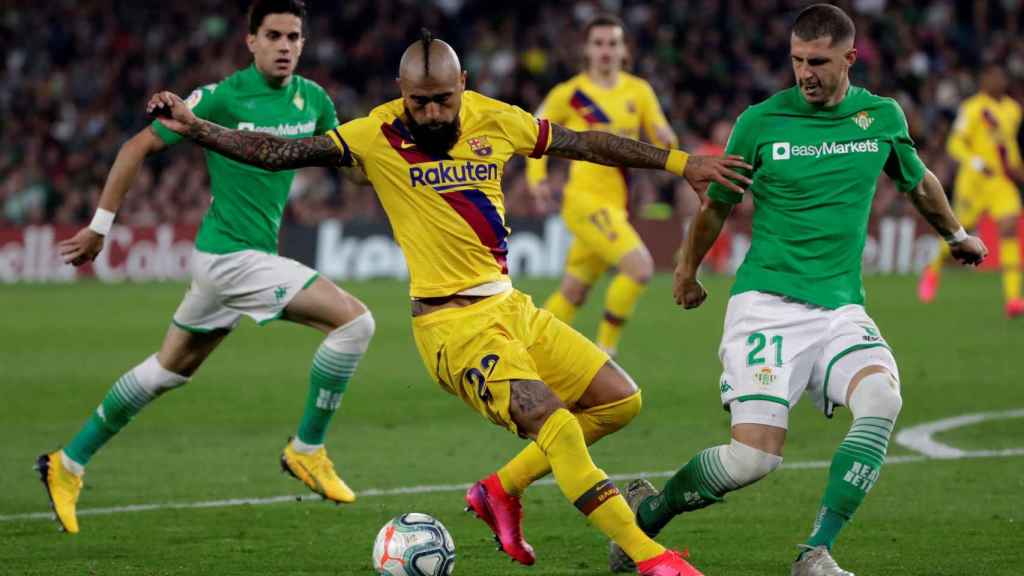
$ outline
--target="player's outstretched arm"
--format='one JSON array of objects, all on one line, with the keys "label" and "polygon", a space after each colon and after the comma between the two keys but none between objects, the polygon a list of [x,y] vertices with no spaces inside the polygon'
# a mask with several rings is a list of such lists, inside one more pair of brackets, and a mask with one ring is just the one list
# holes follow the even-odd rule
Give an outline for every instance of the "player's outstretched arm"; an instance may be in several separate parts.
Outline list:
[{"label": "player's outstretched arm", "polygon": [[102,250],[105,237],[109,231],[115,215],[146,157],[166,148],[166,144],[153,131],[151,127],[147,127],[125,142],[120,148],[113,164],[110,169],[97,206],[96,215],[90,225],[79,230],[74,236],[59,243],[58,250],[64,262],[77,266],[93,261]]},{"label": "player's outstretched arm", "polygon": [[707,293],[697,278],[697,272],[704,258],[718,237],[726,220],[731,212],[733,205],[710,199],[702,208],[695,220],[680,250],[681,254],[674,272],[674,283],[673,290],[676,303],[687,309],[695,308],[701,305],[707,297]]},{"label": "player's outstretched arm", "polygon": [[692,155],[676,150],[671,151],[631,139],[600,131],[576,131],[551,123],[551,142],[547,150],[549,155],[613,166],[653,169],[663,169],[684,176],[695,190],[703,191],[711,181],[717,182],[738,193],[743,193],[744,187],[751,183],[750,179],[734,170],[736,169],[753,170],[740,156],[719,157]]},{"label": "player's outstretched arm", "polygon": [[260,132],[232,130],[196,117],[179,97],[169,92],[159,92],[152,97],[147,106],[147,113],[154,114],[168,129],[183,135],[204,147],[241,162],[272,171],[277,171],[312,166],[342,167],[343,154],[328,136],[324,135],[295,139],[283,138]]},{"label": "player's outstretched arm", "polygon": [[942,237],[949,243],[952,255],[961,263],[967,265],[977,265],[987,256],[988,250],[982,241],[978,238],[967,234],[955,216],[949,204],[941,184],[936,176],[928,169],[918,185],[907,194],[917,210]]}]

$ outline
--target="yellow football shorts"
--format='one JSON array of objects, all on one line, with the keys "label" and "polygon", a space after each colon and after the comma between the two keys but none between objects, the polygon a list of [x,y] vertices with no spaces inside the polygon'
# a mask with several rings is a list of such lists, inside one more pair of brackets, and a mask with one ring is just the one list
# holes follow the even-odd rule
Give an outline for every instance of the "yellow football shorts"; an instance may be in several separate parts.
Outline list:
[{"label": "yellow football shorts", "polygon": [[627,211],[623,208],[608,203],[586,192],[568,191],[563,202],[562,217],[574,237],[567,256],[566,272],[586,284],[591,285],[611,266],[616,264],[628,253],[643,245],[639,235],[629,222]]},{"label": "yellow football shorts", "polygon": [[991,218],[998,221],[1010,217],[1017,217],[1021,211],[1021,202],[1020,193],[1016,185],[1010,180],[1003,178],[981,178],[968,176],[957,178],[956,183],[954,202],[955,213],[965,228],[970,229],[976,226],[979,219],[983,214],[988,213]]},{"label": "yellow football shorts", "polygon": [[511,380],[541,380],[570,408],[578,401],[598,371],[610,359],[596,345],[545,310],[536,308],[529,296],[515,289],[462,307],[442,309],[413,319],[413,335],[425,366],[432,377],[448,392],[459,397],[472,408],[498,425],[519,433],[509,412]]}]

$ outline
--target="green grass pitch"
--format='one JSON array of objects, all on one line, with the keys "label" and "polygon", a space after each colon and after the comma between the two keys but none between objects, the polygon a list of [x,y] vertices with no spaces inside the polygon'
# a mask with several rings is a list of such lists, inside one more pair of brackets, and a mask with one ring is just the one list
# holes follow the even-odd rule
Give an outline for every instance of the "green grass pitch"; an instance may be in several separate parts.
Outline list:
[{"label": "green grass pitch", "polygon": [[[68,441],[116,378],[155,350],[184,288],[183,284],[3,286],[3,330],[0,351],[0,575],[371,575],[370,549],[377,530],[388,518],[405,511],[429,512],[446,523],[457,543],[456,575],[607,575],[604,538],[584,521],[551,484],[534,486],[524,498],[526,535],[537,550],[538,564],[526,569],[496,552],[485,525],[462,512],[462,490],[454,488],[395,494],[397,488],[465,484],[490,473],[522,446],[522,441],[488,423],[430,382],[412,343],[404,283],[370,282],[345,286],[374,309],[378,331],[329,431],[328,448],[342,476],[363,495],[355,505],[339,507],[316,501],[84,514],[78,536],[59,534],[53,521],[28,515],[48,510],[44,491],[31,467],[36,455]],[[276,459],[302,410],[310,361],[320,336],[311,330],[278,322],[260,329],[246,320],[187,385],[150,406],[91,462],[79,510],[150,504],[188,503],[304,494],[303,486],[280,473]],[[891,464],[839,541],[834,554],[842,565],[863,575],[1012,575],[1024,569],[1024,456],[951,460],[917,459]],[[868,309],[896,351],[903,377],[904,408],[899,429],[964,414],[1024,409],[1024,381],[1018,371],[1024,356],[1024,323],[1002,317],[998,275],[950,273],[935,305],[918,305],[912,278],[868,278]],[[718,407],[718,345],[729,280],[709,278],[710,299],[702,309],[685,313],[672,303],[669,277],[657,277],[625,334],[620,361],[644,389],[644,410],[631,426],[593,448],[596,463],[613,475],[673,471],[698,450],[727,440],[728,416]],[[709,575],[783,575],[808,531],[828,474],[822,467],[848,429],[849,413],[841,409],[833,421],[824,420],[806,400],[795,409],[785,457],[792,466],[728,498],[726,504],[678,518],[659,539],[669,546],[689,548],[694,563]],[[944,431],[935,439],[966,450],[1003,450],[1024,447],[1024,419],[1005,419]],[[592,336],[600,311],[601,288],[581,315],[579,327]],[[542,303],[554,281],[521,281],[518,286]],[[915,455],[893,442],[889,456]]]}]

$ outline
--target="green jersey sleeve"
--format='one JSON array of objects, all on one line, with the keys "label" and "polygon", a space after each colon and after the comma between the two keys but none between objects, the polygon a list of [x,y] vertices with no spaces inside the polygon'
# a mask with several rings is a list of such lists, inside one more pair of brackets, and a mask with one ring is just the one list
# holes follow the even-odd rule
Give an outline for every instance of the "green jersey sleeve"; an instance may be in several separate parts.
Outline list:
[{"label": "green jersey sleeve", "polygon": [[[738,117],[726,145],[726,155],[741,155],[745,161],[756,167],[757,140],[756,116],[749,108]],[[716,182],[712,182],[708,189],[708,196],[712,199],[723,203],[736,204],[742,202],[743,196]]]},{"label": "green jersey sleeve", "polygon": [[[215,95],[217,84],[210,84],[194,90],[185,101],[186,104],[197,117],[209,120],[213,114],[216,107],[216,100]],[[174,145],[184,138],[182,136],[165,127],[159,120],[154,120],[150,125],[159,138],[165,142],[168,146]]]},{"label": "green jersey sleeve", "polygon": [[896,130],[891,142],[892,148],[884,166],[884,171],[895,183],[901,192],[908,192],[913,189],[921,182],[927,169],[919,157],[913,141],[909,134],[908,122],[899,104],[890,99],[892,112],[895,116]]}]

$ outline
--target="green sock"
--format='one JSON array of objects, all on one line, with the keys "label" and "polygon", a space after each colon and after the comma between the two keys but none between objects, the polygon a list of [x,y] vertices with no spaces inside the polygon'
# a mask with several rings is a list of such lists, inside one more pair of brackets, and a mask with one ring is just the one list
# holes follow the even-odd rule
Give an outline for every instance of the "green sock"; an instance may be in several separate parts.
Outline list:
[{"label": "green sock", "polygon": [[881,467],[884,462],[888,443],[894,424],[892,420],[876,417],[856,418],[849,432],[835,453],[830,467],[829,478],[819,511],[811,534],[805,544],[810,547],[823,546],[831,548],[840,531],[849,520],[878,479]]},{"label": "green sock", "polygon": [[652,536],[657,535],[671,519],[681,513],[696,510],[722,501],[724,494],[739,487],[723,467],[718,452],[728,446],[718,446],[706,449],[695,456],[671,477],[659,494],[645,499],[637,508],[637,521],[642,530]]},{"label": "green sock", "polygon": [[318,349],[314,357],[309,379],[309,391],[303,416],[299,426],[298,439],[308,445],[323,445],[328,424],[340,404],[344,392],[362,354],[338,352],[322,344]]},{"label": "green sock", "polygon": [[140,385],[133,369],[122,376],[108,392],[97,409],[63,451],[70,459],[79,464],[86,465],[97,450],[105,444],[127,424],[146,405],[156,397]]}]

